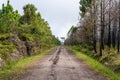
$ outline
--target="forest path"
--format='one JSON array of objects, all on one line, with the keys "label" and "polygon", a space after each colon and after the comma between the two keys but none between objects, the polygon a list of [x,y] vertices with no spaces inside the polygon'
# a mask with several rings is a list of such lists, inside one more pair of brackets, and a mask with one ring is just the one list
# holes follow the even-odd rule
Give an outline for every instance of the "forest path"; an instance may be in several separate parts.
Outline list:
[{"label": "forest path", "polygon": [[28,69],[27,69],[25,73],[19,76],[19,79],[16,80],[109,80],[100,74],[101,73],[96,72],[88,67],[88,65],[83,61],[76,58],[75,55],[74,55],[69,51],[62,46],[63,47],[59,46],[61,47],[55,48],[57,49],[53,52],[49,54],[45,57],[35,62],[34,66]]}]

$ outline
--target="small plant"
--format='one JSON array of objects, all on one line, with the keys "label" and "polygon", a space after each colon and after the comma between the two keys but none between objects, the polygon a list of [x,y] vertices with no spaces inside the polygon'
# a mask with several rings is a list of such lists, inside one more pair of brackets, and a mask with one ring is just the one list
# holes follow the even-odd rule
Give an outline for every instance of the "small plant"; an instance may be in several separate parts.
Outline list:
[{"label": "small plant", "polygon": [[9,52],[6,51],[8,50],[0,49],[0,53],[2,57],[2,58],[6,60],[10,55],[9,56]]}]

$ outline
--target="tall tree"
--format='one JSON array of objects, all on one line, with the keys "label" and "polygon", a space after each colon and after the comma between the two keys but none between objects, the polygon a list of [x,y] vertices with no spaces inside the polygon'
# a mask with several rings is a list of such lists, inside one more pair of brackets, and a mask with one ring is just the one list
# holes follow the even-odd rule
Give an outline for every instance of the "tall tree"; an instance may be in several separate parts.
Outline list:
[{"label": "tall tree", "polygon": [[12,31],[15,26],[16,25],[13,25],[18,23],[19,16],[18,11],[14,11],[12,6],[10,4],[9,0],[8,1],[6,7],[3,3],[2,8],[0,11],[0,33],[8,33],[12,32]]},{"label": "tall tree", "polygon": [[105,1],[103,0],[101,0],[101,31],[100,44],[100,54],[98,55],[102,56],[102,51],[104,48],[104,33],[105,23],[104,25],[105,17],[104,13],[105,11]]},{"label": "tall tree", "polygon": [[21,17],[20,22],[22,24],[29,24],[34,21],[35,21],[37,14],[36,16],[36,12],[37,8],[32,4],[27,4],[27,5],[23,7],[24,13],[25,14]]},{"label": "tall tree", "polygon": [[[119,51],[120,40],[120,13],[119,15],[119,25],[118,36],[118,53],[120,50]],[[119,1],[119,14],[120,12],[120,0]]]},{"label": "tall tree", "polygon": [[111,0],[109,0],[109,12],[108,16],[109,14],[109,18],[108,31],[108,41],[109,51],[111,47]]},{"label": "tall tree", "polygon": [[97,53],[96,46],[97,41],[96,38],[96,30],[97,32],[96,23],[96,15],[97,9],[96,0],[93,0],[93,18],[94,16],[93,21],[93,48],[95,53]]}]

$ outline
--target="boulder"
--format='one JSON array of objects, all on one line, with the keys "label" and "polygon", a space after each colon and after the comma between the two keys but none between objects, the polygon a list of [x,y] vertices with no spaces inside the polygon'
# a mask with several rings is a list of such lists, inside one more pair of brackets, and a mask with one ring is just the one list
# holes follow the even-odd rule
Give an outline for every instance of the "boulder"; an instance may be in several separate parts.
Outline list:
[{"label": "boulder", "polygon": [[17,51],[13,53],[10,53],[10,56],[13,58],[11,59],[15,61],[19,60],[20,56],[19,55],[19,51]]}]

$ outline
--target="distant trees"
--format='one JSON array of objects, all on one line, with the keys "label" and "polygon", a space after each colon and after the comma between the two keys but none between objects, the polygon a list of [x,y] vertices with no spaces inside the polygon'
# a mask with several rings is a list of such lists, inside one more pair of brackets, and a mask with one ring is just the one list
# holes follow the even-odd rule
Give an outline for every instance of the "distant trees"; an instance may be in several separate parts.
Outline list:
[{"label": "distant trees", "polygon": [[[72,35],[77,36],[73,38],[70,36],[69,35],[65,43],[67,44],[69,40],[69,44],[74,43],[74,42],[73,41],[77,40],[75,39],[79,40],[77,44],[78,45],[85,45],[92,46],[94,51],[94,53],[98,53],[100,57],[101,56],[103,55],[103,51],[107,46],[109,52],[111,48],[113,48],[117,50],[119,52],[120,36],[120,27],[119,29],[120,23],[120,5],[120,1],[118,0],[80,0],[80,15],[81,17],[79,25],[78,24],[76,32],[71,34]],[[72,41],[70,40],[71,38],[72,40]],[[74,45],[76,44],[72,44]],[[117,49],[116,48],[117,46]]]},{"label": "distant trees", "polygon": [[76,34],[77,27],[73,26],[72,26],[68,32],[68,34],[67,35],[71,38],[67,39],[67,40],[65,44],[72,45],[74,45],[78,43],[77,39],[75,39],[73,38],[77,36],[73,35]]}]

